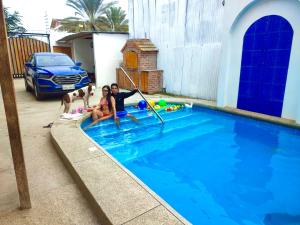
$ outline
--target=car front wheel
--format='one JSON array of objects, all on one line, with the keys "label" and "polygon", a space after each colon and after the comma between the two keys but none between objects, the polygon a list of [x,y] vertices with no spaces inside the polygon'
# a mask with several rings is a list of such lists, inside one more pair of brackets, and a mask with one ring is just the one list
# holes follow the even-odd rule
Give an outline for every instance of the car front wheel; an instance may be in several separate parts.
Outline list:
[{"label": "car front wheel", "polygon": [[42,100],[43,96],[42,95],[39,91],[35,83],[34,86],[34,93],[37,100]]},{"label": "car front wheel", "polygon": [[31,89],[28,84],[26,78],[24,78],[25,86],[26,91],[29,92]]}]

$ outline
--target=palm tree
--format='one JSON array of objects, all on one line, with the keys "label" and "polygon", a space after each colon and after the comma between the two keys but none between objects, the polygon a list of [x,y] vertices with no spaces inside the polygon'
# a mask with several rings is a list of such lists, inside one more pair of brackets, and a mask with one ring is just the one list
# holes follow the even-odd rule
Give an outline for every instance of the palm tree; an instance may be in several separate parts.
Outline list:
[{"label": "palm tree", "polygon": [[106,28],[104,29],[107,31],[114,31],[112,32],[119,31],[128,31],[128,20],[126,19],[126,15],[125,11],[120,8],[122,7],[112,7],[114,6],[108,8],[105,12],[105,16],[101,16],[98,20],[102,22],[102,26]]},{"label": "palm tree", "polygon": [[[101,24],[98,20],[98,18],[104,14],[107,9],[117,3],[115,2],[105,3],[104,5],[103,0],[67,0],[66,5],[70,6],[71,7],[75,10],[75,15],[74,17],[70,17],[63,19],[61,25],[60,30],[64,30],[68,31],[72,30],[76,32],[85,30],[86,31],[96,31],[101,29]],[[68,29],[71,28],[70,30]]]},{"label": "palm tree", "polygon": [[4,7],[4,17],[5,15],[6,26],[7,32],[26,32],[26,30],[22,25],[21,18],[23,17],[18,13],[20,12],[15,11],[11,14],[8,10],[8,8]]},{"label": "palm tree", "polygon": [[60,30],[65,31],[73,33],[81,32],[82,31],[87,31],[91,29],[87,28],[86,23],[82,21],[74,20],[70,18],[66,18],[68,19],[63,19],[60,23],[60,27],[57,29]]}]

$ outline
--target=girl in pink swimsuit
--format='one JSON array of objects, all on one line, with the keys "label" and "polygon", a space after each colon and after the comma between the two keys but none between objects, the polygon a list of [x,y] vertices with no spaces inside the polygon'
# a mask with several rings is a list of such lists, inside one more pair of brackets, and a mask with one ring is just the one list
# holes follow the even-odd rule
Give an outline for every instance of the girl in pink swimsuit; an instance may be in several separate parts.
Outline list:
[{"label": "girl in pink swimsuit", "polygon": [[110,118],[114,116],[115,122],[117,119],[115,105],[115,101],[114,97],[111,96],[111,91],[109,86],[107,85],[106,85],[102,87],[102,96],[103,96],[100,100],[100,101],[99,105],[94,108],[92,114],[92,118],[94,122],[91,124],[93,125],[99,122]]}]

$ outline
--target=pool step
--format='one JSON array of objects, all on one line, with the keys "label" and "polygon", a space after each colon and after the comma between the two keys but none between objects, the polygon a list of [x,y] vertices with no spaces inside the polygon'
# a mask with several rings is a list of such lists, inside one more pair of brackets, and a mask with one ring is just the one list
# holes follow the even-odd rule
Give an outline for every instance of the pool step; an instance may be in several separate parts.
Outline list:
[{"label": "pool step", "polygon": [[[93,137],[98,137],[107,138],[118,135],[122,135],[131,132],[135,132],[138,130],[143,130],[148,127],[151,126],[161,126],[161,124],[159,121],[155,120],[156,121],[151,120],[149,123],[140,125],[135,125],[137,126],[127,128],[120,130],[118,130],[118,129],[112,132],[104,134],[100,134]],[[188,118],[193,116],[193,114],[188,114],[179,117],[167,119],[165,119],[165,123],[167,123],[178,120],[179,119],[183,119]]]},{"label": "pool step", "polygon": [[[110,121],[109,123],[104,123],[106,124],[100,123],[91,127],[86,130],[88,131],[97,129],[101,128],[104,129],[108,129],[112,128],[108,126],[113,126],[115,125],[114,121]],[[135,117],[140,121],[151,118],[154,119],[156,119],[152,116],[154,115],[145,115],[147,116]],[[134,122],[130,119],[128,118],[124,119],[126,118],[120,120],[120,124],[122,125],[130,123]]]},{"label": "pool step", "polygon": [[[150,118],[156,119],[156,117],[153,112],[151,112],[147,110],[139,110],[132,113],[130,111],[130,115],[131,114],[137,118],[139,120]],[[87,131],[100,128],[105,128],[108,126],[115,125],[114,121],[112,120],[108,120],[102,122],[87,129]],[[175,111],[167,112],[163,111],[163,112],[159,114],[164,118],[164,115],[175,114],[173,113],[183,112],[183,110],[177,110],[179,111]],[[131,119],[127,118],[121,118],[120,123],[121,121],[121,126],[124,124],[131,123],[132,121]],[[91,120],[89,120],[89,123],[85,123],[82,127],[83,128],[89,124],[90,122],[91,124]],[[141,115],[143,116],[140,116]]]},{"label": "pool step", "polygon": [[[108,120],[103,121],[89,128],[88,130],[91,129],[99,127],[110,126],[110,125],[114,125],[114,121],[112,119],[108,119]],[[150,113],[146,110],[140,110],[138,111],[134,111],[133,113],[129,112],[131,114],[135,116],[136,117],[138,117],[140,115],[147,115],[147,113]],[[88,119],[82,123],[81,127],[83,128],[88,125],[92,122],[91,118]],[[121,118],[121,121],[128,121],[126,120],[130,121],[130,119],[126,118]]]},{"label": "pool step", "polygon": [[[95,139],[97,142],[104,146],[107,150],[110,149],[114,148],[118,146],[122,146],[130,144],[136,144],[145,140],[158,137],[165,134],[172,133],[172,135],[177,132],[177,133],[181,130],[183,130],[183,134],[185,129],[191,129],[194,127],[200,127],[206,124],[207,123],[211,122],[211,119],[205,118],[203,119],[199,119],[199,120],[192,123],[190,121],[187,126],[187,120],[181,120],[180,122],[176,123],[171,123],[167,124],[163,127],[158,127],[158,126],[151,128],[153,129],[147,130],[143,129],[138,132],[130,133],[124,133],[126,134],[121,133],[110,138],[103,139],[100,137]],[[173,138],[177,138],[177,135],[176,137]],[[144,133],[145,130],[146,133]]]},{"label": "pool step", "polygon": [[[159,135],[154,136],[145,140],[141,140],[136,143],[132,143],[125,145],[123,145],[109,149],[106,148],[109,152],[112,155],[116,158],[122,163],[131,161],[145,156],[154,152],[161,151],[171,150],[174,146],[179,144],[180,142],[192,139],[216,132],[218,130],[224,128],[221,126],[217,126],[210,123],[206,123],[201,126],[197,125],[189,129],[189,136],[181,135],[177,135],[176,138],[172,138],[175,134],[171,131],[164,131]],[[165,140],[166,138],[172,139],[172,142],[161,142],[160,135],[163,135]],[[151,141],[151,145],[149,145],[149,140]],[[182,146],[183,148],[186,146]]]},{"label": "pool step", "polygon": [[[154,117],[152,116],[146,116],[142,118],[137,118],[141,124],[137,124],[130,120],[126,121],[124,124],[122,120],[121,123],[121,129],[119,129],[114,125],[116,124],[109,126],[102,126],[97,128],[91,129],[86,130],[86,133],[95,137],[109,134],[114,133],[114,134],[122,132],[127,131],[130,129],[137,129],[142,127],[146,127],[150,125],[152,126],[156,124],[161,125],[160,121]],[[181,116],[186,116],[186,112],[179,112],[179,110],[176,114],[174,113],[166,113],[164,116],[163,114],[164,120],[168,121],[170,119],[175,119]]]}]

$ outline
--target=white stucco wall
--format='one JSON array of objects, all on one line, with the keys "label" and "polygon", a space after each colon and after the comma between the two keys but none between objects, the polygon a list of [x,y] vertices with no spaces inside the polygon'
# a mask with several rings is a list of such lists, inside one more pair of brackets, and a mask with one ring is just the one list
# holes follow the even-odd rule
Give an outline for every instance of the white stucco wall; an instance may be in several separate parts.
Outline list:
[{"label": "white stucco wall", "polygon": [[82,62],[82,68],[86,70],[87,72],[94,73],[95,71],[94,55],[93,48],[93,40],[91,39],[80,39],[80,38],[72,41],[72,48],[74,60],[77,61]]},{"label": "white stucco wall", "polygon": [[163,70],[163,84],[167,92],[182,95],[215,100],[217,95],[218,79],[221,51],[221,44],[223,21],[223,11],[222,0],[128,0],[129,30],[130,38],[149,38],[159,50],[158,57],[158,69]]},{"label": "white stucco wall", "polygon": [[128,34],[111,34],[97,33],[93,34],[94,50],[95,65],[96,77],[96,86],[101,87],[104,85],[109,85],[116,82],[116,68],[119,67],[123,60],[123,56],[121,52],[122,47],[124,46],[128,38]]},{"label": "white stucco wall", "polygon": [[291,52],[289,68],[288,72],[284,99],[282,115],[283,118],[293,119],[300,123],[300,50],[300,0],[242,0],[229,0],[231,1],[226,1],[224,19],[224,30],[222,54],[222,60],[219,78],[217,104],[220,106],[224,106],[237,107],[238,92],[243,44],[243,38],[246,31],[254,22],[262,17],[269,15],[278,15],[284,17],[290,23],[294,30],[294,34]]}]

